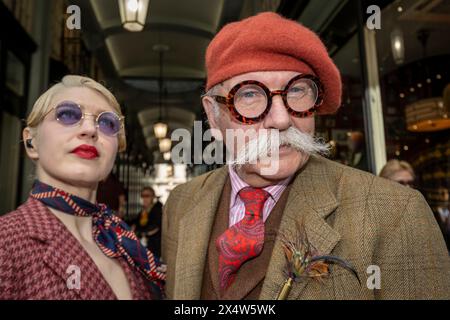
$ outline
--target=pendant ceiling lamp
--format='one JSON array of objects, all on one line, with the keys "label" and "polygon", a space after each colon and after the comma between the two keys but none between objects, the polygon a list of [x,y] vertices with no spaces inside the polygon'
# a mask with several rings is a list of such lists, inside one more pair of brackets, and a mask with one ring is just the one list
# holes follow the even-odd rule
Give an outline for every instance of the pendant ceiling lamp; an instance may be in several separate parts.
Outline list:
[{"label": "pendant ceiling lamp", "polygon": [[437,98],[423,99],[409,105],[405,108],[407,126],[408,130],[415,132],[427,132],[443,130],[450,128],[450,105],[445,103],[442,97]]},{"label": "pendant ceiling lamp", "polygon": [[154,134],[157,139],[162,139],[166,137],[168,129],[168,125],[162,121],[162,111],[163,89],[163,58],[164,52],[168,51],[169,47],[163,44],[158,44],[153,47],[153,50],[159,53],[159,77],[158,81],[159,87],[159,114],[158,121],[154,125]]},{"label": "pendant ceiling lamp", "polygon": [[134,32],[138,32],[143,30],[145,25],[148,9],[149,4],[149,0],[118,0],[119,4],[120,14],[122,25],[126,30]]},{"label": "pendant ceiling lamp", "polygon": [[390,36],[391,38],[391,46],[393,57],[394,60],[397,65],[403,64],[404,62],[405,56],[405,52],[404,39],[403,32],[398,28],[397,28],[392,31]]},{"label": "pendant ceiling lamp", "polygon": [[164,153],[169,152],[170,152],[171,148],[171,140],[169,138],[165,138],[160,140],[159,141],[159,146],[160,152],[164,154]]}]

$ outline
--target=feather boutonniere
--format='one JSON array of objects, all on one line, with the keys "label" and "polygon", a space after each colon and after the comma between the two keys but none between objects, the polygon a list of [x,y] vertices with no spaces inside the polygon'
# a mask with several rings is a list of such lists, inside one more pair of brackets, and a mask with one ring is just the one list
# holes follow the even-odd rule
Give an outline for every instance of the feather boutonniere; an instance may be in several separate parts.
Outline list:
[{"label": "feather boutonniere", "polygon": [[352,265],[339,257],[328,255],[321,255],[309,241],[303,223],[297,223],[297,230],[292,238],[292,234],[282,234],[281,239],[286,259],[286,272],[287,278],[277,298],[279,300],[286,300],[294,282],[299,282],[303,279],[306,281],[309,277],[320,281],[330,274],[330,265],[337,265],[351,272],[357,279],[359,283],[361,283],[357,273]]}]

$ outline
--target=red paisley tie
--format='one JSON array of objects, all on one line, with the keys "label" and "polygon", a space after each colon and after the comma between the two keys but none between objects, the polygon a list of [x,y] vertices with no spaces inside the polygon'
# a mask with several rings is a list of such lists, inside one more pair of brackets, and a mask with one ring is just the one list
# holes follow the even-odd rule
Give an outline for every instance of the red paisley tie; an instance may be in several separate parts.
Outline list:
[{"label": "red paisley tie", "polygon": [[216,241],[216,245],[219,255],[219,276],[220,286],[222,291],[228,288],[235,278],[236,273],[244,262],[259,255],[261,253],[264,243],[264,231],[263,210],[264,204],[270,194],[262,189],[247,187],[238,192],[240,197],[244,203],[245,207],[245,215],[243,219],[226,230]]}]

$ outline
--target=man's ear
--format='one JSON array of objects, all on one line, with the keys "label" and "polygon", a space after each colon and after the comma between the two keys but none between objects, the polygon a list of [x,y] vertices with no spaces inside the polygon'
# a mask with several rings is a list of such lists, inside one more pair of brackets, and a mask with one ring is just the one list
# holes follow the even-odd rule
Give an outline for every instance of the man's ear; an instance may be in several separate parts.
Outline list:
[{"label": "man's ear", "polygon": [[25,148],[26,151],[29,158],[34,161],[38,160],[39,158],[38,150],[36,141],[34,141],[34,137],[31,132],[31,128],[27,127],[23,129],[23,140]]},{"label": "man's ear", "polygon": [[202,101],[203,107],[207,116],[210,127],[212,130],[212,134],[215,138],[219,140],[223,140],[223,138],[222,137],[218,137],[213,133],[217,130],[221,131],[220,130],[220,127],[217,122],[217,120],[218,116],[217,116],[215,111],[214,110],[215,106],[215,102],[212,97],[207,96],[203,96]]}]

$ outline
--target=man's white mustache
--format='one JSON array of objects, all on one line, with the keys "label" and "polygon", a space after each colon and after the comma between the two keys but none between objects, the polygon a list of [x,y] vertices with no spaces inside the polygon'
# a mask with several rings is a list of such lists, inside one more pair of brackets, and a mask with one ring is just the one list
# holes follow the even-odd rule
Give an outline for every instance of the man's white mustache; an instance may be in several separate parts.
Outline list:
[{"label": "man's white mustache", "polygon": [[241,165],[247,163],[256,164],[258,160],[268,159],[271,160],[277,160],[279,150],[281,146],[288,146],[306,155],[320,154],[327,155],[331,147],[320,138],[315,138],[310,134],[302,132],[294,127],[289,127],[287,130],[280,132],[276,129],[269,129],[260,134],[254,139],[247,142],[243,147],[239,148],[235,158],[229,164]]}]

